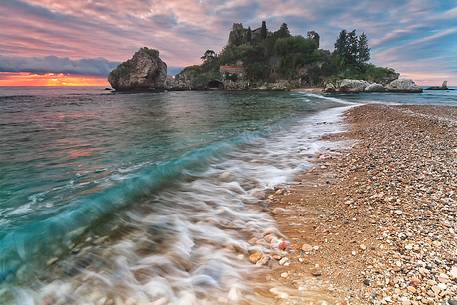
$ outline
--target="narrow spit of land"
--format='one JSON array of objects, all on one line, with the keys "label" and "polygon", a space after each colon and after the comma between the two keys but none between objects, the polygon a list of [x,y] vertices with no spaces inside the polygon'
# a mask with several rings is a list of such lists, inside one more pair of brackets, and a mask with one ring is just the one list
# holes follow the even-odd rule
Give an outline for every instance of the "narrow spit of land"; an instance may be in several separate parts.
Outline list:
[{"label": "narrow spit of land", "polygon": [[314,168],[306,172],[294,184],[278,189],[268,197],[268,205],[281,230],[290,241],[287,260],[283,259],[282,264],[272,263],[272,272],[267,275],[268,279],[287,289],[271,289],[277,300],[276,304],[322,304],[321,300],[326,300],[327,304],[457,304],[457,107],[366,105],[350,109],[344,118],[348,126],[348,132],[329,136],[328,140],[349,140],[353,144],[347,149],[323,154],[318,157]]}]

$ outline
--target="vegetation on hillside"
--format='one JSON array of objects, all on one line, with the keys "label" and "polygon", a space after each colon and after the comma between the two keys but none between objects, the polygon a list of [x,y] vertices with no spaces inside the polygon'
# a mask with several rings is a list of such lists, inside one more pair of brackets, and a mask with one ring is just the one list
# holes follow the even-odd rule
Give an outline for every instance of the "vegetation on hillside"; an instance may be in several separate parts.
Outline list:
[{"label": "vegetation on hillside", "polygon": [[326,82],[333,81],[344,78],[360,79],[382,83],[392,79],[395,73],[392,69],[384,68],[369,64],[370,56],[370,49],[368,45],[368,39],[366,34],[357,35],[356,30],[349,32],[343,29],[337,38],[334,51],[319,49],[320,38],[318,33],[310,31],[306,37],[298,35],[294,36],[290,34],[287,24],[283,23],[277,31],[272,32],[267,29],[266,23],[262,21],[262,26],[258,29],[245,28],[240,24],[235,24],[229,36],[229,42],[220,53],[216,54],[213,50],[207,50],[202,57],[203,64],[185,68],[177,77],[184,76],[192,78],[192,82],[204,87],[206,82],[211,79],[222,79],[218,69],[222,65],[242,65],[246,72],[246,80],[253,83],[272,82],[280,80],[294,80],[302,86],[319,86]]}]

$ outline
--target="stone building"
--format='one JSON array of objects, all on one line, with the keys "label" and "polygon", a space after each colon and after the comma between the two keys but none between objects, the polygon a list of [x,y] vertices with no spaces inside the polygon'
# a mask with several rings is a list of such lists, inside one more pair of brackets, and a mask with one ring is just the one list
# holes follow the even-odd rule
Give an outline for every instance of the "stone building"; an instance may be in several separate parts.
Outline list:
[{"label": "stone building", "polygon": [[233,80],[237,79],[241,79],[244,78],[245,74],[245,70],[243,66],[241,65],[223,65],[222,67],[221,65],[219,71],[222,76],[224,80],[227,79]]}]

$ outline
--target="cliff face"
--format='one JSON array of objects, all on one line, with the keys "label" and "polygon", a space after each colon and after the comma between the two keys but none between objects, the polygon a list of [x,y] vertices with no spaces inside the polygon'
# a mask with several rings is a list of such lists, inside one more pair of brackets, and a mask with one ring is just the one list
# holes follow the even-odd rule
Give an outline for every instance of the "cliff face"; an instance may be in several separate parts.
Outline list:
[{"label": "cliff face", "polygon": [[167,76],[167,64],[160,59],[158,50],[148,48],[144,47],[135,53],[132,58],[122,63],[114,70],[109,75],[108,80],[113,88],[120,91],[143,90],[161,90],[165,88],[165,83]]}]

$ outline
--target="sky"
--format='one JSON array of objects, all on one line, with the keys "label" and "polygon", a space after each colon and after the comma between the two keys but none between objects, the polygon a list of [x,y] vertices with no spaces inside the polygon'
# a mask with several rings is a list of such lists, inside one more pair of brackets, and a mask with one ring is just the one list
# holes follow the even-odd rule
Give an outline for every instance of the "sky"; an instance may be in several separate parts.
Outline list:
[{"label": "sky", "polygon": [[227,41],[229,32],[234,22],[254,28],[260,26],[261,20],[266,20],[268,29],[274,31],[285,21],[288,25],[291,33],[304,35],[311,30],[317,31],[321,38],[321,48],[332,50],[339,31],[356,29],[368,35],[373,64],[394,67],[404,77],[411,78],[421,85],[438,84],[447,79],[451,85],[457,85],[457,0],[385,0],[381,1],[343,0],[169,0],[0,0],[0,85],[107,85],[106,76],[118,63],[131,57],[135,51],[144,46],[158,49],[162,58],[168,65],[169,74],[173,74],[183,67],[201,62],[200,58],[206,49],[221,50]]}]

